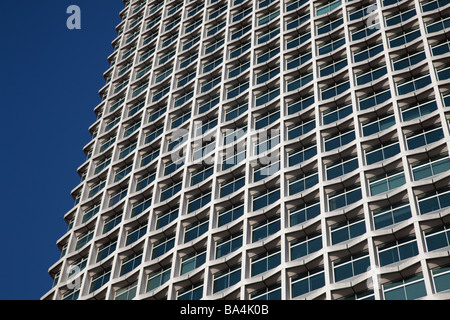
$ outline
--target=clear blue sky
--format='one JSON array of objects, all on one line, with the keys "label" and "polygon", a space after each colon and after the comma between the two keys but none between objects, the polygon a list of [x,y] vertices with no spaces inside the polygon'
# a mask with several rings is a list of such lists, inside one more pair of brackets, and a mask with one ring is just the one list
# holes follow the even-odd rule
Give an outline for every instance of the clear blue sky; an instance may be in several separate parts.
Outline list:
[{"label": "clear blue sky", "polygon": [[[87,129],[96,120],[93,111],[100,101],[98,91],[104,84],[103,74],[108,68],[107,58],[112,52],[111,42],[116,38],[115,26],[120,22],[119,13],[123,8],[122,0],[25,0],[21,1],[0,1],[0,38],[2,42],[0,53],[0,131],[2,179],[0,197],[0,247],[1,251],[0,270],[0,300],[15,299],[37,300],[51,288],[51,279],[48,273],[48,268],[58,260],[59,252],[55,243],[68,229],[62,217],[74,206],[69,192],[81,181],[75,171],[86,159],[81,149],[91,140]],[[81,30],[68,30],[65,22],[69,16],[66,12],[68,5],[78,5],[81,10]]]}]

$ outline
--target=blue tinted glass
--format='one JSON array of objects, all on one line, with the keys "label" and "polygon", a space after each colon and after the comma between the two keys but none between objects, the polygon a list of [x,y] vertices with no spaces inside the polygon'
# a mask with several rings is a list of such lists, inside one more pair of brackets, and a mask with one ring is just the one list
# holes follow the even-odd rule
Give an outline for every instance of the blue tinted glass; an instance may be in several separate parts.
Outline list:
[{"label": "blue tinted glass", "polygon": [[341,266],[336,267],[334,271],[335,275],[335,281],[341,281],[341,280],[349,278],[353,276],[353,271],[352,264],[350,263],[348,263]]},{"label": "blue tinted glass", "polygon": [[396,247],[395,247],[379,253],[380,263],[381,266],[383,266],[396,262],[400,260],[397,249]]},{"label": "blue tinted glass", "polygon": [[324,273],[322,272],[311,276],[310,281],[311,291],[314,290],[318,289],[324,286],[325,282],[324,275]]},{"label": "blue tinted glass", "polygon": [[408,301],[409,300],[413,300],[426,296],[426,290],[424,281],[420,281],[415,283],[407,285],[405,288]]},{"label": "blue tinted glass", "polygon": [[417,255],[418,253],[417,243],[414,241],[407,244],[399,246],[398,251],[399,249],[400,259],[403,260],[413,256]]},{"label": "blue tinted glass", "polygon": [[291,260],[295,260],[296,259],[304,256],[307,255],[308,251],[307,250],[307,246],[306,242],[304,243],[298,244],[294,247],[291,250]]},{"label": "blue tinted glass", "polygon": [[292,297],[296,297],[306,293],[310,291],[309,288],[309,284],[308,279],[303,279],[292,284]]},{"label": "blue tinted glass", "polygon": [[385,299],[388,300],[406,300],[406,294],[403,287],[399,287],[399,288],[394,289],[384,293]]},{"label": "blue tinted glass", "polygon": [[333,231],[332,232],[331,236],[332,238],[332,243],[334,244],[342,242],[348,240],[350,237],[348,228],[341,228],[341,229]]},{"label": "blue tinted glass", "polygon": [[434,276],[434,281],[436,289],[437,292],[441,292],[450,289],[450,273],[443,273],[445,274],[440,274],[436,276]]},{"label": "blue tinted glass", "polygon": [[443,247],[448,246],[448,241],[445,233],[442,232],[434,235],[432,235],[427,237],[426,240],[428,251],[432,251]]},{"label": "blue tinted glass", "polygon": [[437,197],[432,197],[432,198],[420,201],[419,204],[419,210],[421,214],[425,214],[439,209],[440,208],[439,204],[438,199]]}]

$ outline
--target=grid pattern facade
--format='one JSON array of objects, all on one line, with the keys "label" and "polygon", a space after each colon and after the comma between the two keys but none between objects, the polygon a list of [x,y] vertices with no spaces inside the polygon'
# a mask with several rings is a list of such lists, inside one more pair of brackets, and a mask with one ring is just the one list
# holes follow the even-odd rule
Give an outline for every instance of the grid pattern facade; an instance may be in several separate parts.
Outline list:
[{"label": "grid pattern facade", "polygon": [[401,299],[450,298],[450,160],[448,155],[450,107],[450,2],[446,0],[336,0],[332,1],[232,0],[133,0],[125,2],[105,77],[106,85],[99,91],[103,101],[94,109],[98,120],[89,128],[93,139],[84,147],[87,159],[78,169],[82,182],[71,192],[76,204],[64,217],[70,228],[58,241],[62,257],[48,270],[54,280],[53,287],[42,299]]}]

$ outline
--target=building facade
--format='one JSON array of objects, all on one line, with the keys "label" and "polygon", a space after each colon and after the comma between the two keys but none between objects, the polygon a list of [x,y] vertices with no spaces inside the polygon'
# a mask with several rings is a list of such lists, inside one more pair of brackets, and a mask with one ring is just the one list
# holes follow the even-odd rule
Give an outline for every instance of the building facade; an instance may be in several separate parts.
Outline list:
[{"label": "building facade", "polygon": [[89,128],[93,139],[84,147],[87,159],[78,169],[82,182],[71,191],[76,205],[64,216],[69,228],[57,242],[62,256],[49,270],[54,285],[42,299],[235,299],[250,300],[273,299],[450,299],[450,155],[450,0],[345,0],[319,1],[295,0],[126,0],[109,60],[111,66],[104,74],[107,84],[100,90],[101,102],[94,110],[98,120]]}]

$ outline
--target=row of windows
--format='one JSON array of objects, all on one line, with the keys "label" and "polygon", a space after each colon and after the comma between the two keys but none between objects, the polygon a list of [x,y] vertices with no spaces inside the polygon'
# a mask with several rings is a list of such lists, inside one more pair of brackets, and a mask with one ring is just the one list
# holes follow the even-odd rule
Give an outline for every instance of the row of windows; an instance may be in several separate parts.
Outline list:
[{"label": "row of windows", "polygon": [[[406,146],[409,151],[441,140],[444,136],[442,128],[438,125],[431,125],[417,129],[407,127],[405,133]],[[398,142],[389,141],[379,147],[372,145],[365,151],[365,159],[367,164],[372,164],[396,154],[400,150]],[[331,135],[324,137],[324,151],[330,151],[353,142],[355,138],[355,130],[347,123],[348,129],[336,132]],[[393,127],[395,123],[394,115],[389,113],[366,122],[362,126],[362,136],[368,136]],[[279,130],[275,128],[268,133],[264,132],[256,136],[254,144],[254,155],[270,150],[280,143]],[[417,105],[408,106],[402,114],[404,118],[410,120],[437,110],[436,101],[428,100]],[[315,119],[306,119],[299,123],[294,123],[287,128],[288,140],[296,139],[307,134],[315,128]],[[144,153],[140,153],[140,167],[146,166],[160,155],[160,146],[153,143],[151,148]],[[275,109],[256,118],[255,127],[259,129],[279,119],[279,111]],[[98,175],[110,166],[112,159],[111,153],[107,153],[96,162],[94,168],[94,175]],[[234,130],[224,130],[224,145],[245,135],[247,126]],[[120,167],[116,167],[114,175],[114,182],[119,181],[132,171],[133,163],[126,162]],[[217,126],[217,118],[214,118],[203,124],[197,123],[197,133],[201,135]],[[136,149],[137,141],[119,148],[119,159],[124,159]],[[327,113],[325,119],[351,113],[351,105],[339,109],[332,113]],[[206,142],[206,147],[200,146],[199,159],[212,151],[210,145],[215,146],[215,140],[211,139]],[[296,161],[297,150],[288,153],[289,166],[305,161],[305,157]],[[104,152],[115,143],[116,139],[112,137],[100,144],[100,151]],[[160,134],[161,128],[146,135],[146,142],[151,143]],[[141,125],[137,123],[124,132],[134,132]],[[176,142],[185,142],[184,135],[181,140],[175,140],[173,144],[169,144],[168,149],[172,150]],[[195,161],[198,146],[193,144]],[[229,156],[230,146],[225,150],[225,156]],[[183,164],[185,157],[179,159],[179,165]],[[164,173],[165,175],[174,172],[170,170]]]},{"label": "row of windows", "polygon": [[[372,204],[370,225],[376,230],[392,226],[412,217],[411,202],[401,201],[385,204],[381,200]],[[347,220],[331,224],[329,230],[330,244],[334,245],[357,237],[366,233],[366,221],[360,214]],[[419,214],[424,215],[446,209],[450,206],[450,192],[448,188],[439,189],[420,193],[415,199]],[[276,213],[278,208],[271,206],[272,215],[265,219],[256,216],[250,228],[249,243],[257,242],[277,233],[281,228],[280,216]],[[321,206],[317,200],[292,207],[287,211],[289,228],[309,221],[316,221],[321,212]],[[301,257],[321,249],[323,241],[320,232],[315,232],[313,227],[306,235],[295,237],[295,241],[290,244],[304,243],[291,252],[291,257]],[[183,243],[188,243],[200,237],[208,231],[210,223],[205,210],[193,222],[186,224],[182,233]],[[242,231],[237,231],[228,237],[222,237],[216,244],[216,258],[220,258],[240,247],[244,241]],[[244,205],[241,201],[217,211],[215,218],[218,228],[242,217],[244,212]],[[152,229],[157,230],[163,228],[167,229],[180,216],[179,208],[175,206],[155,214]],[[434,228],[425,230],[426,248],[431,251],[448,245],[445,234],[446,228]],[[280,199],[280,188],[276,185],[255,195],[252,200],[254,206],[266,207]],[[125,227],[125,247],[147,234],[149,225],[140,218],[141,224],[132,223],[133,227]],[[81,250],[94,239],[95,227],[95,222],[86,224],[82,229],[89,229],[84,232],[75,234],[73,246],[75,251]],[[329,204],[352,204],[360,199],[360,189],[352,187],[344,193],[339,193],[329,198]],[[121,210],[113,210],[112,214],[102,216],[102,234],[110,234],[112,230],[122,222],[124,215]],[[175,233],[153,244],[152,259],[159,257],[175,246]],[[150,206],[152,200],[150,196],[131,204],[131,217],[142,215]],[[83,214],[83,223],[88,222],[100,212],[100,203],[86,209]],[[206,191],[193,201],[202,201],[208,203],[211,199],[210,191]],[[386,185],[398,183],[398,177],[391,176],[384,180]],[[102,259],[106,257],[103,250],[99,249],[98,256]],[[68,248],[68,241],[61,252],[63,257]],[[444,241],[442,245],[434,244],[434,240]],[[237,177],[233,181],[241,184],[241,179]],[[229,181],[222,187],[230,188]],[[234,229],[238,230],[239,223],[234,225]],[[358,206],[351,211],[358,212]],[[116,249],[116,241],[113,241],[114,249]]]},{"label": "row of windows", "polygon": [[[389,15],[386,19],[386,25],[389,26],[400,22],[404,22],[415,15],[415,10],[408,7],[406,9],[400,10],[400,13],[394,13]],[[369,4],[362,8],[357,8],[357,10],[350,10],[349,17],[350,17],[350,21],[361,18],[366,15],[370,15],[374,10],[370,7],[374,5]],[[270,22],[272,19],[276,18],[278,11],[267,14],[263,12],[263,16],[259,16],[257,24],[259,25]],[[329,32],[329,29],[338,26],[338,19],[334,19],[336,20],[324,23],[318,28],[319,32]],[[232,22],[238,21],[247,15],[251,12],[251,8],[245,8],[231,16],[233,16]],[[172,27],[175,23],[179,23],[181,19],[171,18],[166,26],[166,31]],[[187,10],[189,18],[192,13],[196,13],[203,10],[203,3],[194,8],[194,10]],[[221,14],[226,8],[226,4],[221,7],[216,7],[212,14]],[[298,7],[301,7],[308,9],[308,6],[305,6],[306,1],[297,1]],[[137,22],[142,21],[142,14],[130,24],[135,27]],[[133,37],[128,37],[126,42],[130,42]],[[190,33],[192,28],[191,26],[186,26]],[[296,22],[295,26],[299,24],[298,19],[293,21]],[[147,30],[150,25],[153,27],[154,23],[147,25]],[[194,26],[198,26],[199,22],[195,22]],[[136,31],[131,35],[133,36],[137,33]],[[293,8],[293,6],[288,4],[289,7]],[[220,23],[216,23],[216,25],[220,25]],[[435,1],[438,5],[440,4],[436,1]],[[293,23],[288,24],[288,26]]]},{"label": "row of windows", "polygon": [[[115,91],[117,92],[118,89],[119,91],[122,86],[123,88],[124,83],[128,83],[125,81],[124,82],[120,82],[118,86]],[[194,37],[195,39],[198,37]],[[145,68],[144,69],[145,71]]]},{"label": "row of windows", "polygon": [[[381,289],[381,297],[386,300],[414,300],[427,295],[422,273],[416,273],[399,280],[384,280]],[[371,268],[367,251],[362,251],[331,262],[331,269],[334,282],[344,281],[367,272]],[[322,264],[307,271],[299,272],[289,278],[290,294],[292,298],[309,294],[325,286],[325,272]],[[237,260],[210,275],[211,295],[230,288],[234,290],[233,286],[241,281],[243,275],[241,263]],[[250,259],[250,266],[251,274],[259,274],[274,269],[280,265],[281,254],[279,248],[274,248]],[[157,270],[146,272],[145,287],[145,292],[153,292],[164,287],[173,273],[173,267],[169,259]],[[402,244],[397,241],[394,245],[379,251],[380,260],[393,257],[403,258],[417,254],[409,239],[406,243],[402,238]],[[433,268],[430,273],[433,284],[433,291],[437,293],[444,292],[450,289],[450,269],[446,266]],[[202,298],[203,294],[204,275],[200,274],[197,281],[176,291],[176,299],[183,300],[197,300]],[[180,259],[180,271],[181,275],[200,267],[205,263],[205,249],[201,249],[191,254],[187,255]],[[281,300],[281,283],[277,282],[258,290],[251,290],[249,297],[252,300]],[[111,278],[111,266],[90,277],[89,293],[97,293]],[[136,252],[120,261],[120,275],[126,275],[142,263],[142,252]],[[114,299],[121,300],[131,300],[137,295],[137,280],[114,292]],[[339,296],[346,299],[374,300],[374,291],[370,289],[353,296]],[[67,291],[62,299],[78,299],[79,292],[70,298],[74,291]],[[80,259],[77,265],[80,269],[84,269],[86,260]],[[269,283],[274,281],[269,279]]]},{"label": "row of windows", "polygon": [[[387,192],[404,185],[406,178],[401,164],[396,160],[389,165],[392,169],[387,168],[382,174],[373,174],[380,170],[368,171],[368,193],[372,196]],[[435,176],[450,170],[450,162],[447,152],[428,157],[427,156],[414,160],[417,156],[411,157],[410,172],[413,180],[417,181]],[[287,177],[292,176],[287,181],[286,195],[290,196],[318,186],[318,169],[307,169],[315,167],[315,162],[311,162],[301,170],[294,170],[286,173]],[[327,163],[324,167],[326,179],[331,180],[344,176],[358,169],[358,163],[356,153]],[[255,182],[272,176],[280,170],[280,161],[271,161],[266,164],[256,166],[252,168],[252,180]],[[241,174],[229,180],[218,182],[219,190],[219,197],[224,197],[237,191],[245,185],[245,175]],[[366,155],[366,159],[376,162],[378,158],[384,160],[399,153],[398,144],[393,143],[371,150]],[[183,183],[181,178],[177,180],[176,176],[172,183],[160,183],[159,200],[163,202],[171,198],[181,190]],[[134,179],[135,191],[143,191],[155,181],[156,175],[156,169],[148,169]],[[197,168],[190,172],[190,178],[189,186],[193,186],[202,182],[212,176],[214,170],[212,164],[205,167]],[[316,154],[315,146],[289,153],[288,164],[307,161]],[[113,207],[123,199],[128,193],[128,184],[121,184],[119,188],[115,187],[108,192],[108,207]],[[90,185],[87,197],[93,200],[106,186],[106,178],[97,181]],[[115,182],[120,181],[126,177],[132,170],[132,164],[118,168],[114,175]],[[164,170],[164,174],[171,174],[183,165],[182,161],[178,163],[167,163]],[[234,160],[240,160],[234,156],[225,159],[225,165],[235,164]],[[422,138],[428,140],[430,136],[425,135],[413,136],[412,139]],[[253,209],[257,211],[260,206],[255,199],[253,203]],[[329,204],[332,211],[334,207],[341,207],[330,200]],[[360,198],[362,191],[357,191]],[[150,157],[156,154],[152,152]],[[336,199],[342,199],[341,195]]]},{"label": "row of windows", "polygon": [[[401,117],[403,121],[408,121],[431,113],[437,110],[437,102],[427,98],[402,106]],[[362,136],[367,136],[384,130],[395,125],[395,119],[392,111],[388,110],[386,114],[368,120],[365,113],[362,118]],[[328,124],[340,120],[352,114],[353,108],[351,104],[344,101],[339,105],[326,109],[322,113],[322,124]],[[377,105],[386,101],[391,97],[390,91],[386,89],[381,89],[370,95],[364,95],[359,98],[359,107],[364,110]],[[102,153],[116,142],[116,130],[112,130],[120,121],[120,116],[117,116],[105,124],[105,130],[109,130],[99,143],[99,152]],[[266,114],[254,113],[254,127],[258,130],[279,118],[280,113],[276,106],[272,106]],[[205,120],[200,123],[201,119],[193,121],[196,127],[195,136],[201,136],[218,126],[218,116],[211,112]],[[182,107],[181,114],[173,113],[171,120],[171,128],[179,128],[191,118],[192,112],[188,107]],[[307,108],[314,102],[314,97],[310,94],[302,100],[287,104],[287,111],[289,115]],[[303,135],[309,129],[299,127],[307,125],[309,119],[297,124],[289,119],[288,132],[288,140]],[[124,138],[131,136],[140,129],[142,120],[135,117],[131,121],[127,121],[122,134]],[[248,109],[245,103],[226,110],[224,116],[226,121],[242,115]],[[151,112],[146,120],[155,124],[166,111],[166,107],[162,106]],[[216,110],[220,98],[216,97],[199,106],[199,111],[209,111]],[[155,128],[146,134],[146,140],[153,140],[148,137],[164,129],[161,123],[159,128]],[[270,91],[256,99],[271,99],[274,94],[278,96],[279,92]],[[410,84],[417,84],[420,79],[406,82],[401,86],[405,87]],[[444,106],[447,106],[448,93],[442,97]],[[313,130],[315,121],[312,117],[309,125]],[[144,102],[139,102],[139,108],[143,108]],[[228,129],[224,131],[225,136],[230,133]],[[241,85],[234,90],[241,90]],[[333,149],[326,146],[326,150]],[[414,86],[413,90],[418,88]]]},{"label": "row of windows", "polygon": [[[407,121],[412,119],[419,114],[424,115],[433,111],[436,107],[436,103],[427,99],[423,99],[410,104],[402,106],[402,120]],[[361,95],[358,99],[359,110],[365,110],[383,103],[391,97],[390,89],[379,89],[370,94]],[[343,118],[351,113],[353,109],[350,103],[342,102],[342,105],[334,106],[328,109],[323,109],[322,116],[322,120],[323,124],[328,124]],[[430,77],[426,75],[424,76],[419,75],[410,80],[406,79],[402,81],[397,89],[403,93],[409,93],[412,91],[420,89],[430,83]],[[190,112],[189,105],[185,105],[170,116],[171,128],[176,128],[185,122],[190,119],[192,112]],[[300,101],[293,103],[287,102],[287,113],[292,114],[309,107],[315,100],[313,94],[302,96]],[[141,125],[140,113],[125,122],[123,135],[125,138],[133,134]],[[224,120],[228,121],[241,115],[247,108],[246,103],[242,102],[228,109],[224,109]],[[220,96],[215,96],[199,104],[198,113],[206,115],[210,111],[215,110],[220,100]],[[152,108],[148,117],[144,118],[145,122],[155,122],[167,111],[167,107],[163,104],[158,104]],[[266,103],[279,95],[279,88],[274,89],[256,96],[256,104],[259,105]],[[109,117],[105,122],[103,131],[108,132],[115,128],[117,124],[121,122],[121,115],[117,114]],[[322,94],[332,92],[332,94],[340,93],[349,88],[349,81],[343,83],[346,87],[340,84],[328,88]],[[145,102],[141,100],[129,107],[128,116],[132,116],[145,107]],[[249,87],[247,82],[231,90],[228,94],[238,95]],[[174,103],[183,105],[187,101],[191,100],[193,93],[188,93],[177,99]],[[446,79],[449,75],[449,68],[441,68],[438,73],[441,79]],[[444,107],[448,105],[448,92],[442,95]],[[93,131],[93,138],[97,138],[98,126]],[[293,85],[307,78],[300,78],[294,82],[290,82]],[[273,113],[276,109],[276,106],[272,106]],[[236,114],[236,109],[243,110]],[[255,123],[256,128],[262,127]],[[255,121],[258,122],[259,115]],[[101,149],[102,152],[107,146]],[[407,112],[406,109],[412,109]],[[338,93],[335,89],[339,89]],[[197,135],[205,133],[201,132]]]},{"label": "row of windows", "polygon": [[[420,89],[431,83],[431,79],[429,75],[423,72],[419,74],[406,77],[402,77],[397,83],[396,89],[399,95],[404,95]],[[321,99],[329,99],[346,91],[350,86],[349,80],[344,77],[343,80],[338,81],[334,84],[329,84],[321,89]],[[362,71],[357,74],[356,81],[360,84],[374,81],[381,75],[386,74],[385,66],[374,70]],[[402,57],[394,62],[394,68],[406,67],[423,59],[423,51]],[[307,73],[292,81],[287,80],[287,90],[295,90],[308,84],[312,78],[312,73]],[[279,89],[275,87],[267,92],[258,93],[255,97],[257,106],[268,102],[279,94]],[[238,86],[228,91],[226,98],[230,99],[235,97],[246,91],[249,85],[247,81]],[[182,106],[193,97],[193,91],[187,91],[186,93],[175,98],[174,106],[178,107]],[[215,78],[213,77],[205,83],[201,85],[202,90],[210,91],[221,82],[221,76]],[[342,68],[346,59],[320,67],[324,74],[328,73],[328,69],[335,72],[337,68]],[[280,71],[276,68],[258,74],[257,81],[267,81]],[[444,80],[450,77],[449,68],[444,65],[437,68],[437,76],[439,80]],[[368,109],[372,103],[373,98],[367,97],[367,99],[360,99],[360,109]],[[129,116],[141,109],[145,105],[144,101],[140,101],[131,108],[128,114]],[[116,116],[106,124],[105,131],[110,130],[116,123],[120,121],[120,116]],[[121,98],[112,105],[111,109],[115,110],[122,105],[125,99]],[[235,72],[241,73],[244,67],[248,67],[248,62],[233,69],[230,73]],[[148,87],[148,83],[144,83],[136,89],[141,92],[145,91]],[[183,76],[180,81],[184,82],[187,79],[194,79],[195,74],[188,74],[187,76]],[[170,88],[164,89],[161,91],[155,92],[155,96],[165,95]],[[388,90],[384,95],[389,95]],[[128,130],[125,135],[130,134]],[[98,132],[98,127],[94,132]]]},{"label": "row of windows", "polygon": [[[384,300],[411,300],[418,299],[426,295],[426,289],[422,273],[405,278],[384,284],[382,288],[382,296]],[[300,295],[312,292],[317,289],[321,288],[324,284],[324,274],[319,271],[315,273],[306,274],[296,282],[292,282],[293,296]],[[214,277],[213,288],[213,292],[220,292],[221,288],[230,288],[239,281],[241,269],[237,266],[223,271],[223,274]],[[281,283],[276,283],[257,290],[251,289],[246,289],[250,292],[249,297],[250,300],[282,300],[281,287]],[[436,268],[432,270],[432,277],[435,292],[438,293],[448,290],[448,268],[445,267],[441,268]],[[202,298],[203,294],[203,282],[197,282],[195,284],[182,289],[177,292],[177,298],[180,300],[197,300]],[[138,281],[132,283],[114,292],[114,300],[130,300],[137,296],[137,289]],[[351,295],[340,297],[340,299],[353,300],[374,300],[374,290],[368,290]],[[162,272],[149,279],[147,287],[151,288],[158,282],[162,284],[166,283],[168,277],[167,273]],[[79,290],[69,290],[64,293],[62,298],[65,300],[76,300],[79,295]],[[165,300],[168,297],[160,297]],[[170,272],[169,268],[166,272]],[[343,295],[338,293],[339,296]]]},{"label": "row of windows", "polygon": [[[389,13],[386,19],[386,25],[389,26],[400,22],[404,22],[416,14],[414,9],[404,4],[399,12]],[[166,26],[166,30],[171,28],[173,24],[179,23],[181,19],[180,15],[181,9],[184,5],[183,1],[167,6],[166,11],[166,17],[169,22]],[[349,6],[349,20],[352,21],[359,19],[372,13],[375,9],[371,8],[376,4],[368,2],[368,3],[353,7]],[[278,6],[272,6],[275,3],[271,1],[265,1],[264,5],[256,4],[257,9],[262,9],[270,5],[273,11],[266,15],[265,11],[260,11],[257,20],[257,25],[262,25],[267,23],[278,16],[279,12],[274,10]],[[332,2],[316,6],[314,14],[318,17],[323,16],[327,13],[332,12],[334,16],[335,14],[340,12],[334,10],[342,5],[342,1],[332,1]],[[223,2],[211,1],[211,4],[216,3],[210,6],[206,18],[208,21],[218,17],[227,10],[227,4]],[[144,2],[137,5],[131,13],[128,29],[132,30],[142,21],[143,13],[136,14],[145,6]],[[197,2],[193,4],[188,3],[186,11],[186,19],[195,16],[200,12],[203,12],[205,6],[203,2]],[[232,19],[232,23],[240,20],[252,11],[252,6],[245,6],[231,11]],[[310,10],[306,0],[298,0],[286,3],[286,12],[291,12],[300,8]],[[437,9],[446,5],[446,2],[436,1],[424,1],[421,5],[422,12],[427,12]],[[165,4],[162,0],[161,2],[154,5],[149,9],[149,16],[153,18],[154,14]],[[390,5],[398,1],[393,0],[389,0]],[[119,30],[119,36],[123,31],[123,26]]]},{"label": "row of windows", "polygon": [[[379,66],[375,69],[361,70],[356,75],[356,81],[357,85],[362,85],[376,80],[387,73],[384,66]],[[396,57],[393,66],[394,70],[404,69],[414,64],[420,63],[424,57],[424,52],[419,51],[412,54],[407,54],[406,57]],[[414,79],[401,81],[397,83],[397,90],[400,95],[413,91],[430,83],[429,77],[418,82]],[[346,66],[347,60],[342,57],[335,61],[328,62],[320,66],[320,75],[324,76],[332,74],[342,69]],[[293,57],[287,59],[287,65],[288,69],[294,68],[302,65],[305,66],[305,62],[311,58],[311,53],[307,51]],[[375,42],[375,46],[359,51],[354,55],[355,61],[361,58],[367,58],[367,54],[374,55],[383,51],[383,45]],[[261,83],[269,81],[279,73],[279,69],[275,69],[256,74],[256,83]],[[187,73],[181,73],[178,77],[177,83],[178,87],[183,86],[195,79],[195,70],[188,70]],[[247,61],[235,66],[231,66],[229,70],[229,77],[235,77],[239,75],[249,67],[249,62]],[[216,85],[220,83],[220,76],[216,79],[210,79],[200,84],[201,92],[205,92],[211,90]],[[203,72],[209,72],[218,66],[222,66],[222,55],[216,59],[205,63],[203,68]],[[173,67],[167,64],[158,76],[158,73],[154,81],[157,84],[172,74]],[[150,83],[144,81],[132,86],[132,97],[135,97],[147,89]],[[118,93],[129,85],[129,79],[118,79],[114,87],[114,93]],[[449,78],[448,66],[440,66],[437,71],[437,75],[440,80]],[[152,90],[152,102],[158,101],[163,95],[164,87],[157,86],[156,92]],[[288,80],[287,87],[287,91],[300,88],[310,81],[302,80],[300,83],[291,84]],[[319,53],[337,49],[335,40],[332,43],[319,47]],[[136,78],[140,78],[151,70],[151,64],[146,64],[137,73]],[[336,94],[337,92],[323,89],[322,95],[322,99],[327,99]],[[312,70],[307,73],[299,78],[312,77]],[[110,110],[116,110],[117,101]],[[124,68],[126,69],[130,67],[128,63]],[[198,53],[195,53],[193,58],[197,57]],[[228,99],[233,97],[228,94]],[[417,75],[413,78],[420,78]],[[192,57],[188,57],[189,62]],[[177,107],[177,101],[174,106]]]}]

